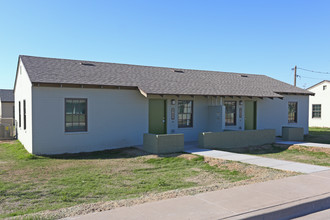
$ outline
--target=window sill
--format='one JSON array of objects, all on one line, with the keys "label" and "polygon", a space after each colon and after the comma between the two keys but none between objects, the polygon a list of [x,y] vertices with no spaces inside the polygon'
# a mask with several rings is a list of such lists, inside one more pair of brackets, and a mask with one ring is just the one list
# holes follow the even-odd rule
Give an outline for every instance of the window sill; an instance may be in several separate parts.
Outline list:
[{"label": "window sill", "polygon": [[64,132],[65,135],[77,135],[84,134],[88,134],[88,131],[80,131],[78,132]]},{"label": "window sill", "polygon": [[176,129],[193,129],[193,127],[179,127]]}]

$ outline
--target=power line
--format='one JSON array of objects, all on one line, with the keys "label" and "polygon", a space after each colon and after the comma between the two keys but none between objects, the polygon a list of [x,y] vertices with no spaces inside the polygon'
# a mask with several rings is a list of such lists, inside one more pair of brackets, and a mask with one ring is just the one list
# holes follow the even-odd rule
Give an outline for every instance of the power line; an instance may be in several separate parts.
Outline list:
[{"label": "power line", "polygon": [[298,67],[296,68],[304,71],[306,71],[315,73],[326,74],[330,74],[330,72],[326,72],[318,71],[311,70]]},{"label": "power line", "polygon": [[323,80],[323,78],[318,78],[308,77],[300,75],[297,75],[297,78],[303,78],[312,79],[319,80]]}]

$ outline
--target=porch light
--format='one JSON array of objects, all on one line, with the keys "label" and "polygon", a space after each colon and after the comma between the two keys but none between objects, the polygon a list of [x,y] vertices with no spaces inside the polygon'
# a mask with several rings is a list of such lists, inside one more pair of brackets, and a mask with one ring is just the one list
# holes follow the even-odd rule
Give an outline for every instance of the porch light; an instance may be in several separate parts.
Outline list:
[{"label": "porch light", "polygon": [[175,99],[172,99],[171,102],[172,105],[175,105]]}]

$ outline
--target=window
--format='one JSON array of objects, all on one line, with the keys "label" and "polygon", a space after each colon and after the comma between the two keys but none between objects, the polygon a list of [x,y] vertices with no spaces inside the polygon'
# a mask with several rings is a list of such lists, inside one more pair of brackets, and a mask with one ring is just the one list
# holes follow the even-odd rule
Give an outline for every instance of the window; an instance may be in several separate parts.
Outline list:
[{"label": "window", "polygon": [[323,85],[323,90],[326,90],[327,89],[327,85]]},{"label": "window", "polygon": [[67,98],[66,100],[65,98],[65,131],[68,132],[87,131],[87,99],[71,99]]},{"label": "window", "polygon": [[321,118],[321,104],[314,104],[316,105],[312,105],[312,118]]},{"label": "window", "polygon": [[24,130],[26,130],[26,100],[23,100],[23,122]]},{"label": "window", "polygon": [[288,105],[288,123],[297,123],[297,102],[289,102]]},{"label": "window", "polygon": [[226,101],[224,102],[225,106],[225,125],[227,126],[231,126],[236,125],[236,101]]},{"label": "window", "polygon": [[189,127],[193,127],[193,101],[189,100],[179,100],[178,103],[178,127],[180,128]]},{"label": "window", "polygon": [[19,100],[19,127],[21,127],[21,103]]}]

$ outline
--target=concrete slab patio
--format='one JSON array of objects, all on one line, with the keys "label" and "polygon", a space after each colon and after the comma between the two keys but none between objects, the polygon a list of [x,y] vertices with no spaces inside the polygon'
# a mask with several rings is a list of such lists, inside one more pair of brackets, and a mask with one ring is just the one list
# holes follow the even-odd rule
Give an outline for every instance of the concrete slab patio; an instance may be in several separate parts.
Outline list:
[{"label": "concrete slab patio", "polygon": [[196,144],[190,143],[185,145],[185,152],[199,155],[204,156],[215,158],[227,160],[238,161],[244,163],[252,164],[256,165],[270,168],[296,172],[305,173],[310,173],[323,171],[330,170],[330,168],[321,166],[313,165],[302,163],[288,161],[276,159],[268,158],[257,156],[242,154],[229,152],[217,150],[203,149],[196,147]]},{"label": "concrete slab patio", "polygon": [[[330,171],[324,171],[305,175],[301,175],[278,180],[271,181],[232,188],[224,190],[204,193],[191,196],[187,196],[127,207],[118,208],[113,210],[68,218],[66,219],[172,219],[264,219],[287,219],[299,217],[315,212],[330,209]],[[327,215],[328,211],[326,213],[321,216]]]}]

